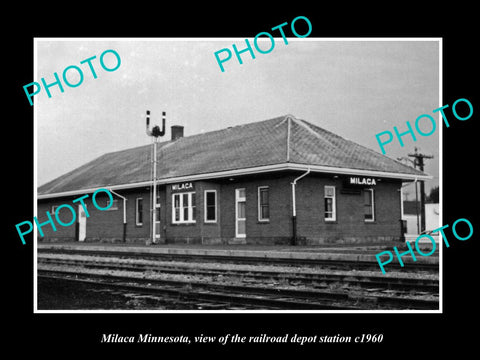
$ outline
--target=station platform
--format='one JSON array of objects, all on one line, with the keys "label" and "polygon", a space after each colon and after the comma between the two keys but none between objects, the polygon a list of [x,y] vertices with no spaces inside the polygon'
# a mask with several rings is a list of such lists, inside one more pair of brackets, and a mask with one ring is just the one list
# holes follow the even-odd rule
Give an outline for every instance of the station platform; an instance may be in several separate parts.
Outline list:
[{"label": "station platform", "polygon": [[[149,245],[126,243],[128,244],[116,243],[75,243],[69,242],[67,243],[37,243],[37,249],[59,249],[78,250],[126,252],[180,255],[188,255],[238,257],[272,258],[279,259],[320,260],[366,262],[377,262],[375,255],[383,251],[393,251],[393,247],[389,245],[373,245],[369,246],[349,245],[284,246],[280,245],[221,245],[159,244]],[[434,265],[439,263],[438,250],[430,256],[426,257],[418,255],[416,263]],[[412,257],[407,255],[402,258],[405,264],[414,263]]]},{"label": "station platform", "polygon": [[[418,234],[407,234],[409,233],[405,234],[405,241],[410,242],[411,245],[415,245],[413,244],[418,240],[416,239],[422,235]],[[422,236],[418,241],[419,244],[431,244],[432,242],[428,237],[424,237]],[[438,234],[429,234],[429,235],[435,242],[437,246],[439,244],[440,238]]]}]

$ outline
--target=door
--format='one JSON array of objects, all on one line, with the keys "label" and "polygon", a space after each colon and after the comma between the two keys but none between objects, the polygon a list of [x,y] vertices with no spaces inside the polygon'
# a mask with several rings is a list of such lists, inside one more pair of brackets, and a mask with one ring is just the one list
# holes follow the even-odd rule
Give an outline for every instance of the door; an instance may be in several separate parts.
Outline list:
[{"label": "door", "polygon": [[235,198],[235,215],[236,219],[235,224],[235,236],[238,238],[246,238],[246,199],[245,188],[236,189]]},{"label": "door", "polygon": [[86,235],[86,214],[81,204],[79,204],[78,207],[78,227],[79,225],[78,241],[82,241],[81,242],[85,241]]}]

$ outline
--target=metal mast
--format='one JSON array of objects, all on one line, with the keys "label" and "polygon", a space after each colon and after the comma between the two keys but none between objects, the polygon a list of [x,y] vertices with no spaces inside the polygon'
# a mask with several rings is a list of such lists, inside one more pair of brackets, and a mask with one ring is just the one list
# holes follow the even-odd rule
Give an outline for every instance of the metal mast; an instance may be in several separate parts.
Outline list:
[{"label": "metal mast", "polygon": [[150,112],[148,109],[146,112],[146,131],[147,135],[152,137],[152,198],[151,205],[152,203],[151,216],[151,242],[155,244],[156,236],[156,225],[157,199],[157,148],[158,138],[163,136],[165,133],[165,119],[166,113],[162,111],[162,129],[159,128],[159,126],[154,126],[150,131]]}]

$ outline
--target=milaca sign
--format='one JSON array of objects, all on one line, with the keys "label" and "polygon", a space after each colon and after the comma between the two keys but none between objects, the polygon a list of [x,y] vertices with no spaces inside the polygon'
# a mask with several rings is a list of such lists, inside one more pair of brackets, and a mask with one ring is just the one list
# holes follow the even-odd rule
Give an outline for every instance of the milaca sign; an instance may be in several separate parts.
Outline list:
[{"label": "milaca sign", "polygon": [[373,178],[365,177],[361,177],[351,176],[347,178],[345,182],[347,186],[375,186],[377,181]]},{"label": "milaca sign", "polygon": [[174,191],[184,191],[193,190],[194,188],[194,186],[192,182],[187,182],[183,183],[174,184],[171,186],[171,190]]}]

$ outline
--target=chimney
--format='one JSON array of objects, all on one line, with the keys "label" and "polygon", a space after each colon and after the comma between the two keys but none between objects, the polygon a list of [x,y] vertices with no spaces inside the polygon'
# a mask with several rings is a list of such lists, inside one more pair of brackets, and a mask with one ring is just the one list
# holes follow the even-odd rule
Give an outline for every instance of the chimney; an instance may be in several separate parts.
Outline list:
[{"label": "chimney", "polygon": [[183,137],[183,135],[184,127],[179,125],[174,125],[172,126],[171,127],[171,140],[174,141],[178,139]]}]

